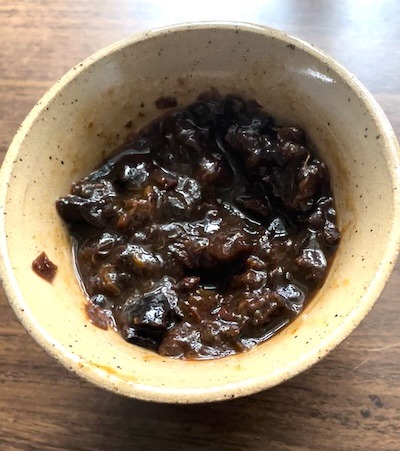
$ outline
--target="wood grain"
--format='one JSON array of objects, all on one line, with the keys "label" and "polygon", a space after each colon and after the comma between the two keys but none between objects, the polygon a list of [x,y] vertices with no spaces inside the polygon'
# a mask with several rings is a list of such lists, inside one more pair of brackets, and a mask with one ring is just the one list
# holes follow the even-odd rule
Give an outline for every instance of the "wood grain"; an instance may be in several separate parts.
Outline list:
[{"label": "wood grain", "polygon": [[[127,449],[144,450],[209,449],[232,450],[397,450],[400,446],[400,335],[398,294],[400,286],[400,267],[397,266],[387,287],[372,312],[357,330],[324,360],[308,371],[284,384],[256,395],[232,401],[205,405],[179,406],[151,404],[123,398],[101,390],[69,373],[50,358],[25,332],[8,305],[4,293],[0,292],[0,449],[9,450],[96,450]],[[150,0],[83,1],[79,0],[4,1],[0,2],[0,150],[2,159],[19,125],[31,108],[46,90],[73,65],[96,50],[136,31],[186,20],[226,19],[256,22],[282,29],[317,45],[347,67],[371,90],[386,112],[396,131],[400,133],[400,3],[395,1],[340,0],[335,2],[282,0],[245,2],[205,0],[193,4],[179,0],[160,1]]]}]

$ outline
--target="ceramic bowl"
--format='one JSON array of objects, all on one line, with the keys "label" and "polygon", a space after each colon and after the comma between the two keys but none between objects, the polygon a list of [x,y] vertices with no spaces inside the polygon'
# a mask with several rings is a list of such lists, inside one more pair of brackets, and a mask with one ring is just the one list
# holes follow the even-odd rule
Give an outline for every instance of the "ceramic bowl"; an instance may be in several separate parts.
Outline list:
[{"label": "ceramic bowl", "polygon": [[[275,30],[253,25],[229,23],[201,23],[175,26],[139,34],[107,47],[76,66],[51,88],[34,108],[18,131],[5,158],[0,177],[1,219],[0,223],[1,277],[11,305],[27,330],[44,349],[69,369],[103,388],[132,397],[155,401],[181,403],[214,401],[241,396],[272,387],[310,367],[341,342],[363,319],[379,296],[394,266],[399,246],[399,156],[396,138],[384,113],[364,87],[345,69],[313,46]],[[145,349],[128,344],[113,330],[103,331],[90,323],[85,312],[85,299],[75,276],[68,233],[55,208],[55,199],[68,193],[71,183],[87,174],[106,158],[131,132],[158,114],[153,102],[161,95],[175,95],[182,106],[195,99],[198,93],[215,86],[223,93],[233,92],[257,99],[274,118],[303,126],[330,170],[342,239],[325,283],[300,316],[273,338],[246,353],[212,361],[187,361],[165,358]],[[59,268],[52,285],[31,271],[31,263],[43,250]]]}]

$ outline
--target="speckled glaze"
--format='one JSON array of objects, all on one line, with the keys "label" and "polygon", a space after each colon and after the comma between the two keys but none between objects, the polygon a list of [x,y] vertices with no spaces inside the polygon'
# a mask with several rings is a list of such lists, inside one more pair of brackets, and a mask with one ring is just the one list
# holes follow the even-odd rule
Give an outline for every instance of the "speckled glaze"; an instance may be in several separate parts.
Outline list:
[{"label": "speckled glaze", "polygon": [[[305,43],[275,30],[248,24],[201,23],[160,29],[131,37],[102,50],[75,67],[56,83],[34,108],[20,128],[10,147],[0,174],[1,218],[0,224],[1,276],[11,304],[23,324],[41,346],[69,369],[102,387],[129,396],[154,401],[183,403],[212,401],[241,396],[268,388],[292,377],[315,363],[341,342],[363,319],[379,296],[392,270],[399,249],[399,156],[397,142],[389,122],[371,96],[352,75],[320,51]],[[84,309],[85,299],[75,278],[67,230],[56,213],[54,200],[68,192],[71,182],[88,173],[134,130],[155,116],[154,100],[161,95],[176,95],[180,104],[186,104],[211,85],[223,92],[236,92],[255,98],[275,117],[304,127],[330,169],[342,236],[340,246],[325,284],[299,317],[273,338],[249,352],[214,361],[183,361],[164,358],[144,349],[127,344],[116,332],[99,330],[89,322]],[[59,268],[54,282],[49,284],[31,272],[31,262],[43,250]]]}]

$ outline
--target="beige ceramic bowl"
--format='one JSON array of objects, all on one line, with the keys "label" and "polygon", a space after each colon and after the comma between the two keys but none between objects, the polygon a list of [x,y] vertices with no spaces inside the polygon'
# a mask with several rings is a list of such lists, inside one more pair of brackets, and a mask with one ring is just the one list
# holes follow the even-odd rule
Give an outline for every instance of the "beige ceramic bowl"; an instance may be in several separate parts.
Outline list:
[{"label": "beige ceramic bowl", "polygon": [[[363,319],[381,293],[395,263],[399,244],[399,157],[396,139],[388,120],[371,96],[352,75],[331,59],[308,44],[272,29],[252,25],[204,23],[177,26],[136,35],[102,50],[75,67],[50,89],[25,120],[10,147],[1,171],[1,275],[10,303],[24,325],[41,346],[69,369],[102,387],[129,396],[148,400],[183,403],[213,401],[245,395],[271,387],[301,372],[319,360],[342,341]],[[160,95],[176,95],[181,104],[186,104],[211,85],[223,92],[237,92],[257,99],[273,116],[304,127],[330,169],[342,238],[337,254],[325,284],[299,317],[276,336],[250,352],[214,361],[185,361],[163,358],[147,350],[125,343],[116,332],[99,330],[89,322],[84,309],[85,299],[75,278],[68,234],[55,209],[54,200],[68,192],[71,182],[85,175],[103,160],[133,130],[125,127],[130,120],[136,129],[157,114],[153,101]],[[32,273],[31,262],[43,249],[60,268],[52,285]]]}]

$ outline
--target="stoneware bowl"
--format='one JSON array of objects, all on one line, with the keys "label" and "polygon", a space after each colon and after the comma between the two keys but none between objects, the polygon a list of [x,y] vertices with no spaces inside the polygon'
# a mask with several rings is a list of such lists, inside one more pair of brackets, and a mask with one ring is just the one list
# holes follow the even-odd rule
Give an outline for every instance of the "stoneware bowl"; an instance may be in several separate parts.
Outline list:
[{"label": "stoneware bowl", "polygon": [[[139,34],[107,47],[76,66],[51,88],[33,109],[19,130],[9,149],[1,171],[1,277],[11,305],[27,330],[45,350],[69,369],[100,386],[117,393],[146,400],[181,403],[214,401],[246,395],[274,386],[311,366],[341,342],[363,319],[379,296],[395,264],[399,243],[399,154],[395,135],[382,110],[361,84],[341,66],[312,46],[278,31],[254,25],[225,23],[202,23],[180,25]],[[273,338],[249,352],[213,361],[186,361],[164,358],[144,349],[128,344],[114,330],[103,331],[90,323],[85,312],[85,298],[75,277],[68,234],[55,209],[55,198],[68,193],[71,182],[89,173],[130,133],[158,114],[153,102],[161,95],[176,95],[180,105],[193,101],[199,92],[214,86],[223,93],[232,92],[255,98],[276,118],[303,126],[330,169],[342,240],[325,284],[297,319]],[[32,272],[31,263],[44,250],[59,269],[53,283],[46,282]]]}]

